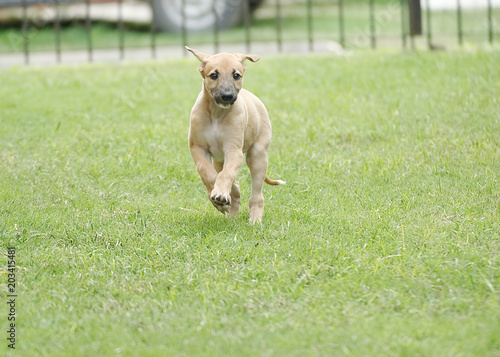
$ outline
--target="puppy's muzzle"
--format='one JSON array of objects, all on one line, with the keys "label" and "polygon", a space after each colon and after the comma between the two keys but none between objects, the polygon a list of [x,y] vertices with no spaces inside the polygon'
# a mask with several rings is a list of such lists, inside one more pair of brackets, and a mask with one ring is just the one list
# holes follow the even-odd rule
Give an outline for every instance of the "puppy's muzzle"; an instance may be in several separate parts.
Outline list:
[{"label": "puppy's muzzle", "polygon": [[214,97],[215,100],[218,105],[225,108],[228,108],[236,101],[237,97],[237,93],[236,93],[232,91],[226,91],[228,92],[223,92],[217,93]]}]

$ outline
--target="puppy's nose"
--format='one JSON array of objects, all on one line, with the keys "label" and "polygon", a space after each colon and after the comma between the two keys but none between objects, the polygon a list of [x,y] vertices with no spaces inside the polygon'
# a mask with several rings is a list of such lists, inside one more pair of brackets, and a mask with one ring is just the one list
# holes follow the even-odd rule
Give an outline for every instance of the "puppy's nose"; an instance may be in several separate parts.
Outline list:
[{"label": "puppy's nose", "polygon": [[232,102],[234,99],[234,95],[231,93],[224,93],[226,94],[222,94],[221,97],[222,100],[227,103],[230,102]]}]

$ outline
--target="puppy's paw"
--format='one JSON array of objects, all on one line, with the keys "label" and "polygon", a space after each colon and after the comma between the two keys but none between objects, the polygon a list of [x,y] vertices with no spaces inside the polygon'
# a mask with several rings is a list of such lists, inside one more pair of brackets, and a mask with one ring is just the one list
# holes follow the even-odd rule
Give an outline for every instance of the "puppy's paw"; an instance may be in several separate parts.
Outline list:
[{"label": "puppy's paw", "polygon": [[230,212],[231,210],[231,206],[227,205],[222,206],[214,203],[215,202],[211,201],[212,204],[218,211],[227,216],[231,214]]},{"label": "puppy's paw", "polygon": [[253,224],[257,223],[261,223],[262,219],[262,215],[258,216],[260,215],[253,215],[251,214],[249,218],[249,221]]},{"label": "puppy's paw", "polygon": [[216,193],[214,189],[211,194],[210,198],[213,203],[218,206],[231,206],[231,197],[229,193],[225,193],[217,192]]}]

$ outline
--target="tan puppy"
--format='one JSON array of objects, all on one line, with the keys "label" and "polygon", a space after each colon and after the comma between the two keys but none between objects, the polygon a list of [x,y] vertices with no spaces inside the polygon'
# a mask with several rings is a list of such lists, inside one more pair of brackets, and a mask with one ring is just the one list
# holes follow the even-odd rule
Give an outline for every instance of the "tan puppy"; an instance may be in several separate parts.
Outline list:
[{"label": "tan puppy", "polygon": [[205,54],[187,47],[201,62],[198,70],[203,78],[203,87],[191,111],[189,135],[189,147],[198,172],[207,190],[207,194],[213,205],[221,212],[234,217],[238,212],[240,204],[240,190],[235,180],[243,162],[244,155],[246,152],[246,161],[250,170],[252,183],[251,194],[249,202],[251,222],[260,222],[263,214],[264,200],[262,193],[263,182],[273,185],[285,184],[279,180],[271,180],[267,175],[268,160],[267,153],[271,140],[271,126],[266,108],[256,96],[242,88],[243,76],[245,69],[244,60],[258,61],[260,57],[253,55],[221,53],[214,55]]}]

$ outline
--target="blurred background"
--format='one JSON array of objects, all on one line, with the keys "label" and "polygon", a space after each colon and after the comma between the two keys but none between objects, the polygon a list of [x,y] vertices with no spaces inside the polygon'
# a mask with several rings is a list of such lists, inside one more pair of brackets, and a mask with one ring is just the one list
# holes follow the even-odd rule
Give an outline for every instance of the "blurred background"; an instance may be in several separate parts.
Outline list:
[{"label": "blurred background", "polygon": [[106,61],[138,60],[186,56],[183,45],[195,46],[207,52],[230,51],[254,52],[259,54],[320,52],[335,52],[367,48],[396,48],[444,50],[462,46],[497,46],[499,42],[500,22],[500,0],[0,0],[0,68],[23,64],[49,64]]}]

